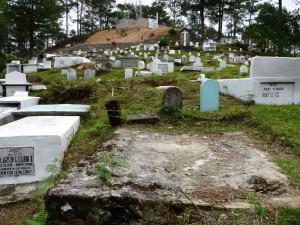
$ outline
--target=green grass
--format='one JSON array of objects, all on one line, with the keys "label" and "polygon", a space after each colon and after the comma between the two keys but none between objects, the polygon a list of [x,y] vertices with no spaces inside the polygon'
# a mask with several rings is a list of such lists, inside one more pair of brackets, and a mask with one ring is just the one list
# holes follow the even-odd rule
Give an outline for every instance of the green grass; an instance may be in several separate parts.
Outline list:
[{"label": "green grass", "polygon": [[[161,132],[196,133],[201,134],[237,131],[244,131],[252,137],[258,139],[260,143],[273,151],[276,162],[289,177],[292,185],[300,188],[300,159],[297,155],[300,144],[300,105],[284,106],[266,106],[260,105],[246,106],[240,101],[227,96],[220,95],[220,110],[216,112],[200,112],[199,83],[190,81],[198,78],[200,72],[191,72],[179,73],[180,66],[175,66],[175,73],[159,76],[140,77],[131,79],[124,79],[124,69],[118,69],[108,72],[102,70],[97,72],[95,79],[84,80],[82,71],[78,71],[79,80],[67,83],[66,76],[60,74],[61,69],[57,69],[29,74],[28,79],[31,83],[47,85],[47,91],[32,93],[30,95],[40,96],[42,104],[68,103],[87,104],[91,105],[88,117],[81,122],[80,129],[75,135],[68,150],[65,154],[63,165],[63,169],[67,171],[81,159],[99,150],[103,141],[107,140],[115,129],[110,127],[105,108],[105,101],[113,98],[120,102],[123,122],[129,114],[144,114],[157,113],[162,121],[157,126],[147,125],[141,125],[131,126],[140,129],[154,130]],[[233,212],[227,214],[233,224],[253,224],[252,218],[259,218],[257,224],[267,224],[265,217],[273,217],[271,224],[286,224],[284,218],[292,224],[298,224],[299,209],[283,209],[278,212],[278,217],[259,204],[259,199],[251,193],[245,193],[243,197],[246,201],[255,205],[253,213]],[[163,92],[155,87],[165,85],[173,85],[179,87],[183,94],[183,110],[172,114],[164,114],[161,109],[163,96]],[[239,78],[249,76],[245,74],[239,76],[239,64],[220,71],[206,73],[206,77],[214,79],[227,78]],[[195,218],[183,213],[178,219],[184,224],[196,224]],[[211,59],[213,55],[207,56],[201,53],[201,60],[207,66],[218,67],[218,62],[205,62]],[[216,214],[216,219],[212,220],[217,224],[219,214]],[[286,149],[282,152],[273,149]],[[188,52],[183,53],[188,57]]]}]

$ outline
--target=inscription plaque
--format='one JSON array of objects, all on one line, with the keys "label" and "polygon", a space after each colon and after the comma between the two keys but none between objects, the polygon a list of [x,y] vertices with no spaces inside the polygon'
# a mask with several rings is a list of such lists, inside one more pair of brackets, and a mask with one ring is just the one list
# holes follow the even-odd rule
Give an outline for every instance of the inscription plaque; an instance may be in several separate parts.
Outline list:
[{"label": "inscription plaque", "polygon": [[35,175],[34,166],[34,147],[1,147],[0,150],[0,177],[7,176],[32,175]]},{"label": "inscription plaque", "polygon": [[168,65],[166,64],[158,64],[158,69],[161,69],[163,73],[168,73]]}]

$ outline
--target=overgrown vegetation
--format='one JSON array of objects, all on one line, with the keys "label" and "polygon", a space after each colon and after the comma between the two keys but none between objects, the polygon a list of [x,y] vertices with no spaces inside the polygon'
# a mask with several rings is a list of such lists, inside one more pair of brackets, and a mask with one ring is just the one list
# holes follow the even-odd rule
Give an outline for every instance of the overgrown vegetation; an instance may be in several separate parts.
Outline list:
[{"label": "overgrown vegetation", "polygon": [[[48,90],[29,94],[40,96],[42,103],[67,103],[90,104],[89,116],[82,121],[79,130],[75,135],[68,150],[65,154],[62,168],[67,171],[81,159],[100,150],[102,142],[106,140],[114,130],[109,125],[104,102],[112,98],[112,89],[114,94],[113,98],[120,102],[123,122],[129,114],[142,114],[157,113],[161,120],[157,126],[143,125],[138,125],[139,129],[155,130],[161,132],[184,133],[196,133],[200,134],[217,133],[232,131],[244,131],[250,136],[259,141],[258,145],[270,153],[275,158],[277,163],[289,177],[293,186],[300,187],[299,173],[300,169],[299,159],[297,155],[300,144],[300,137],[299,116],[300,106],[296,105],[288,106],[279,106],[245,105],[239,100],[226,96],[220,95],[220,111],[201,113],[199,109],[199,83],[190,81],[198,78],[199,72],[178,73],[179,66],[175,66],[175,73],[159,76],[139,77],[132,79],[124,79],[124,69],[115,69],[108,73],[98,73],[95,79],[84,80],[81,70],[77,71],[79,79],[68,83],[65,76],[60,74],[60,70],[56,69],[30,74],[27,77],[30,82],[47,85]],[[290,221],[290,224],[297,224],[299,211],[286,208],[275,211],[268,209],[260,200],[250,199],[254,197],[250,195],[244,198],[254,205],[253,212],[215,210],[217,211],[194,209],[174,217],[176,224],[285,224],[289,223],[283,221]],[[165,114],[160,111],[163,96],[163,92],[155,87],[164,85],[180,87],[183,94],[183,110],[171,114]],[[99,160],[99,178],[104,182],[108,182],[112,175],[109,167],[118,165],[115,160],[105,153]],[[206,73],[206,77],[214,79],[246,77],[248,74],[239,75],[239,66],[233,66],[220,71]],[[211,60],[212,56],[200,54],[205,66],[217,67],[218,63]],[[43,202],[37,203],[41,213],[39,217],[47,214],[43,210]],[[56,178],[50,182],[44,182],[41,186],[49,187],[52,181],[56,182]],[[49,169],[55,174],[56,169],[52,165]],[[38,214],[36,209],[33,214]],[[43,193],[38,195],[42,197]]]}]

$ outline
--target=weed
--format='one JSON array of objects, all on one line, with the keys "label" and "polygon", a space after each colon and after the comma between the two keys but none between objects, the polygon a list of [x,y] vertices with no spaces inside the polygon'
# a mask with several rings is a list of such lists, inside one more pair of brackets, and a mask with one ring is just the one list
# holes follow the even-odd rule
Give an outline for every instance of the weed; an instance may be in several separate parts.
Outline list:
[{"label": "weed", "polygon": [[281,209],[280,209],[277,215],[278,225],[299,225],[300,223],[300,208],[283,208]]},{"label": "weed", "polygon": [[100,157],[98,159],[99,162],[97,166],[98,177],[103,183],[110,186],[111,185],[109,181],[109,180],[112,176],[110,169],[110,166],[116,166],[126,168],[128,168],[128,166],[124,163],[123,162],[112,157],[112,155],[107,153],[105,153]]},{"label": "weed", "polygon": [[46,209],[44,208],[42,208],[39,212],[33,219],[27,220],[26,219],[26,224],[29,225],[46,225],[47,221],[47,219],[49,215]]},{"label": "weed", "polygon": [[248,203],[255,204],[259,202],[259,198],[254,194],[249,192],[244,192],[243,195],[244,198]]}]

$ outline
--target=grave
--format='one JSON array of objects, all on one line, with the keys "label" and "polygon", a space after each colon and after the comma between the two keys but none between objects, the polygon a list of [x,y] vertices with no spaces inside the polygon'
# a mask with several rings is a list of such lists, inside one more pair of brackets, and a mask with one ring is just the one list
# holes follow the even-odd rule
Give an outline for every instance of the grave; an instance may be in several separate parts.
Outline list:
[{"label": "grave", "polygon": [[189,63],[194,63],[196,59],[197,58],[193,55],[190,55],[189,59]]},{"label": "grave", "polygon": [[95,78],[95,70],[88,69],[84,71],[84,79],[91,79]]},{"label": "grave", "polygon": [[0,127],[0,178],[0,184],[14,184],[35,182],[44,179],[52,174],[46,170],[47,166],[48,165],[52,164],[54,159],[56,158],[62,161],[64,152],[67,148],[73,136],[78,128],[80,119],[76,116],[72,117],[57,116],[53,117],[49,116],[44,116],[40,117],[27,117],[5,125]]},{"label": "grave", "polygon": [[216,42],[212,41],[213,40],[209,40],[205,42],[203,42],[203,51],[207,51],[209,52],[216,51]]},{"label": "grave", "polygon": [[136,71],[135,74],[136,77],[141,76],[148,76],[152,75],[152,72],[150,71]]},{"label": "grave", "polygon": [[19,109],[21,109],[32,106],[37,105],[39,101],[40,97],[21,96],[8,96],[10,97],[6,97],[0,98],[0,106],[3,106],[16,107]]},{"label": "grave", "polygon": [[38,64],[21,64],[21,71],[22,73],[26,73],[37,72],[38,68]]},{"label": "grave", "polygon": [[114,63],[114,68],[121,68],[122,64],[120,60],[116,60]]},{"label": "grave", "polygon": [[212,67],[206,67],[190,66],[184,66],[180,68],[180,72],[187,71],[193,71],[208,72],[212,72],[216,70]]},{"label": "grave", "polygon": [[72,81],[77,79],[77,73],[75,69],[71,68],[69,70],[68,68],[67,75],[67,81]]},{"label": "grave", "polygon": [[226,66],[226,61],[225,60],[221,60],[220,63],[220,64],[219,68],[223,69],[226,68],[227,64]]},{"label": "grave", "polygon": [[188,46],[189,46],[190,38],[190,31],[186,28],[185,28],[181,30],[180,33],[180,45],[185,47]]},{"label": "grave", "polygon": [[182,109],[182,94],[181,90],[177,87],[169,87],[166,89],[165,90],[163,98],[163,111],[167,113],[171,113]]},{"label": "grave", "polygon": [[15,92],[19,91],[22,92],[28,92],[29,88],[32,85],[26,81],[26,74],[15,71],[13,72],[7,73],[5,76],[5,83],[2,83],[3,95],[3,97],[13,96]]},{"label": "grave", "polygon": [[256,104],[277,105],[281,105],[300,104],[300,76],[298,71],[300,71],[300,58],[276,57],[255,57],[251,59],[250,78],[238,79],[218,80],[220,87],[220,92],[226,94],[230,95],[243,100],[254,100]]},{"label": "grave", "polygon": [[83,57],[55,57],[54,66],[54,68],[66,67],[78,64],[85,63],[89,63],[92,61],[88,59]]},{"label": "grave", "polygon": [[[253,209],[252,205],[237,197],[228,198],[229,193],[239,193],[246,190],[255,192],[257,186],[264,185],[266,192],[270,194],[282,191],[288,186],[287,177],[280,173],[280,168],[274,163],[270,161],[267,153],[254,148],[251,141],[242,132],[207,135],[191,134],[172,134],[121,128],[117,130],[110,137],[99,149],[95,154],[79,162],[68,175],[46,194],[45,199],[46,210],[50,213],[49,223],[53,222],[74,224],[75,222],[84,224],[87,220],[91,224],[101,223],[106,224],[172,224],[174,220],[173,216],[169,221],[165,209],[166,204],[173,209],[185,208],[189,206],[211,208],[215,207],[230,210],[237,206],[249,209]],[[112,175],[110,182],[112,188],[105,186],[104,182],[100,181],[96,169],[98,162],[97,158],[101,158],[107,153],[113,158],[121,161],[129,167],[125,168],[111,165],[109,169]],[[215,202],[211,197],[219,191],[225,191],[227,200]],[[227,190],[234,190],[238,192],[227,192]],[[201,190],[204,195],[197,195]]]},{"label": "grave", "polygon": [[10,73],[15,71],[20,72],[21,72],[21,66],[19,61],[15,62],[17,61],[13,61],[10,63],[6,64],[6,73]]},{"label": "grave", "polygon": [[201,58],[200,57],[196,57],[195,59],[195,63],[192,65],[195,67],[202,67],[203,65],[201,62]]},{"label": "grave", "polygon": [[246,65],[242,65],[240,68],[240,74],[244,73],[248,73],[248,67]]},{"label": "grave", "polygon": [[219,85],[217,81],[208,79],[203,82],[200,87],[200,111],[203,112],[214,111],[218,111],[219,109]]},{"label": "grave", "polygon": [[133,70],[131,68],[127,68],[126,70],[125,68],[125,78],[132,78],[133,76]]},{"label": "grave", "polygon": [[133,57],[123,57],[120,59],[122,67],[127,68],[131,68],[138,67],[139,58]]},{"label": "grave", "polygon": [[167,62],[153,61],[152,63],[151,61],[150,67],[150,71],[154,73],[156,73],[159,69],[163,72],[161,73],[173,73],[174,71],[174,63],[172,62]]},{"label": "grave", "polygon": [[71,104],[50,104],[48,105],[36,105],[14,111],[12,114],[15,119],[19,119],[24,117],[33,116],[76,116],[85,117],[88,115],[88,111],[90,107],[89,105]]}]

